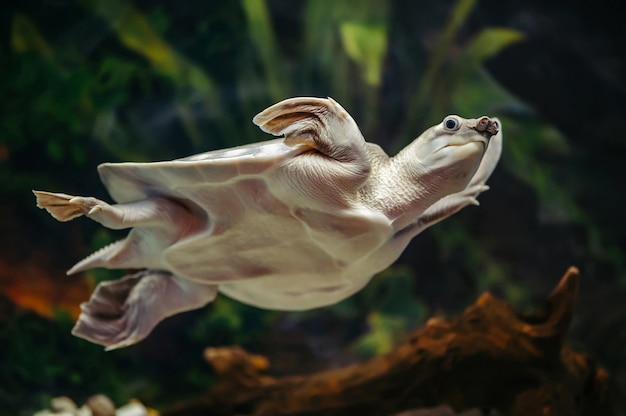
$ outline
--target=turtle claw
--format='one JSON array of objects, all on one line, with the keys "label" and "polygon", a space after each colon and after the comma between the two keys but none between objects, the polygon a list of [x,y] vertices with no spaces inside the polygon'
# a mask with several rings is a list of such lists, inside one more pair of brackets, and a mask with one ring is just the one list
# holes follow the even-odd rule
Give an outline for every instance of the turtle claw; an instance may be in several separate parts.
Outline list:
[{"label": "turtle claw", "polygon": [[98,205],[94,207],[90,209],[90,210],[87,214],[87,216],[92,216],[98,213],[103,211],[103,207]]},{"label": "turtle claw", "polygon": [[489,190],[489,186],[482,184],[476,184],[478,185],[471,186],[471,185],[456,195],[462,197],[467,198],[467,202],[471,205],[475,205],[477,206],[480,204],[476,198],[482,193]]},{"label": "turtle claw", "polygon": [[95,214],[104,210],[104,208],[110,206],[110,205],[105,202],[92,197],[74,197],[69,200],[69,204],[76,206],[85,216],[91,217]]}]

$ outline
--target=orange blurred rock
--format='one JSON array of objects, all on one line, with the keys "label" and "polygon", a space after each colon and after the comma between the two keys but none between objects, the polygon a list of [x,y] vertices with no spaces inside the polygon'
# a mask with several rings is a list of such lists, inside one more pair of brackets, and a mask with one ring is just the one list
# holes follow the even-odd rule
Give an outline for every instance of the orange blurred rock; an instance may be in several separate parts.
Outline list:
[{"label": "orange blurred rock", "polygon": [[48,267],[47,261],[33,261],[25,263],[12,263],[0,256],[0,292],[9,298],[20,308],[31,310],[46,318],[53,318],[55,309],[66,311],[76,320],[80,312],[79,304],[88,299],[93,288],[86,279],[78,277],[69,277],[65,275],[65,271]]}]

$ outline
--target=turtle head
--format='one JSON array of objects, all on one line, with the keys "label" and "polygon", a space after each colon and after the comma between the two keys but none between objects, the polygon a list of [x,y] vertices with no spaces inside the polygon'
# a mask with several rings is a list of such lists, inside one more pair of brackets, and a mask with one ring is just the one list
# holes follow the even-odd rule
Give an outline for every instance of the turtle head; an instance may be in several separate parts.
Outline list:
[{"label": "turtle head", "polygon": [[440,123],[427,130],[400,153],[405,153],[402,158],[410,171],[415,172],[417,178],[421,182],[427,181],[441,187],[445,194],[457,192],[464,189],[476,171],[487,148],[490,138],[498,132],[500,128],[497,120],[485,116],[475,119],[467,119],[454,115],[449,115]]}]

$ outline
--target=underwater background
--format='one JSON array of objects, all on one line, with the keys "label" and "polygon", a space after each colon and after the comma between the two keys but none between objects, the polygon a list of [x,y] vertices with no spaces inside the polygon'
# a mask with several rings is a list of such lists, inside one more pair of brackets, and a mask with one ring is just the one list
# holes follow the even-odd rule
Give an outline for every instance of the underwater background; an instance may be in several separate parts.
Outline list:
[{"label": "underwater background", "polygon": [[[118,406],[135,397],[156,410],[206,391],[216,377],[201,356],[206,346],[239,345],[270,358],[275,374],[303,374],[385,353],[433,316],[457,316],[484,291],[490,291],[526,313],[538,308],[570,264],[581,270],[581,287],[567,343],[595,357],[621,387],[626,385],[626,219],[626,4],[621,1],[523,1],[468,0],[418,1],[248,0],[226,1],[35,0],[3,2],[0,29],[0,339],[0,415],[27,415],[49,406],[50,398],[65,394],[80,404],[96,392],[108,395]],[[393,154],[447,114],[499,116],[504,128],[504,148],[501,161],[488,183],[491,189],[480,196],[480,207],[469,207],[416,237],[398,261],[355,296],[331,307],[296,314],[256,309],[221,296],[207,307],[166,319],[143,343],[111,353],[69,334],[80,308],[98,282],[122,276],[122,271],[95,270],[68,278],[64,271],[87,254],[123,236],[82,218],[62,225],[35,207],[31,188],[109,199],[97,175],[96,166],[103,162],[167,160],[215,149],[270,139],[250,122],[253,116],[271,104],[292,96],[332,96],[353,116],[366,138]]]}]

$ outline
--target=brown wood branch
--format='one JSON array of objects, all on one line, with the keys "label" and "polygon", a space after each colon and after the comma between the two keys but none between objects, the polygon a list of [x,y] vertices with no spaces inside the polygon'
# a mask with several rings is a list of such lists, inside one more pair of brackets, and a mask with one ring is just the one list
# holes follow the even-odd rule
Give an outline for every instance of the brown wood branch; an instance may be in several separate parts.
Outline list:
[{"label": "brown wood branch", "polygon": [[329,415],[388,415],[414,408],[447,404],[456,409],[479,407],[496,409],[507,415],[616,415],[607,372],[597,367],[591,359],[563,345],[564,336],[571,320],[578,289],[579,271],[573,267],[568,270],[547,300],[546,312],[543,316],[523,319],[507,304],[486,292],[459,317],[451,320],[432,319],[406,342],[389,353],[362,363],[310,375],[273,378],[264,374],[270,365],[264,357],[249,354],[238,347],[206,349],[205,357],[214,367],[220,379],[207,395],[196,400],[182,403],[165,412],[165,416],[202,415]]}]

